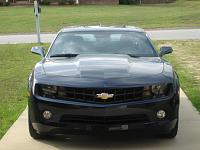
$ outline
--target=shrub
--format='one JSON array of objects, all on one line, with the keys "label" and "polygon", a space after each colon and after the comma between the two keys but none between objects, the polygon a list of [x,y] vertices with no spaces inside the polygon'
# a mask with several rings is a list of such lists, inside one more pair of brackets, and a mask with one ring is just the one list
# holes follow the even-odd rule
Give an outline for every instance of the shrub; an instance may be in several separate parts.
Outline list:
[{"label": "shrub", "polygon": [[51,1],[52,0],[40,0],[40,4],[43,5],[50,5]]},{"label": "shrub", "polygon": [[63,5],[67,4],[71,5],[75,5],[76,1],[77,0],[59,0],[58,4],[59,2],[59,5]]},{"label": "shrub", "polygon": [[9,6],[10,4],[9,0],[7,3],[6,0],[0,0],[0,6]]},{"label": "shrub", "polygon": [[66,0],[69,5],[73,5],[77,2],[75,0]]},{"label": "shrub", "polygon": [[129,0],[129,4],[137,4],[138,2],[138,0]]},{"label": "shrub", "polygon": [[58,3],[60,5],[65,5],[66,4],[66,0],[59,0]]},{"label": "shrub", "polygon": [[119,0],[119,3],[123,5],[127,5],[138,4],[139,0]]}]

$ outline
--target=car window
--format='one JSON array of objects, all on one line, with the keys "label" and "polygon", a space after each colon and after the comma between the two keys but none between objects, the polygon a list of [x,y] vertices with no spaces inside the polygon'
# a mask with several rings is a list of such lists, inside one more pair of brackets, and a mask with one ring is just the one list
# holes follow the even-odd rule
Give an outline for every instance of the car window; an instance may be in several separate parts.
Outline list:
[{"label": "car window", "polygon": [[157,56],[157,55],[151,43],[144,33],[137,32],[117,31],[119,32],[113,31],[83,31],[81,32],[68,32],[60,33],[57,37],[52,46],[50,49],[49,55],[64,54],[130,54],[141,57],[152,57]]}]

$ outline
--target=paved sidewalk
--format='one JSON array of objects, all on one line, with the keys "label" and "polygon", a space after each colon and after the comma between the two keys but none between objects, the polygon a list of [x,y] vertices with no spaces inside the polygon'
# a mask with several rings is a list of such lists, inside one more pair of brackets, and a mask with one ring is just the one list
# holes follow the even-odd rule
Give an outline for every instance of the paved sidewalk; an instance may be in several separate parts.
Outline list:
[{"label": "paved sidewalk", "polygon": [[89,150],[89,149],[93,150],[98,149],[105,150],[120,149],[124,150],[128,149],[132,150],[136,149],[141,150],[188,150],[200,150],[200,127],[199,129],[200,121],[200,116],[198,112],[194,108],[191,103],[187,98],[185,94],[181,91],[180,121],[180,126],[178,136],[174,139],[159,139],[151,136],[143,135],[124,135],[111,137],[111,136],[104,137],[84,136],[69,136],[68,138],[60,137],[55,138],[50,140],[40,140],[38,141],[31,138],[28,133],[27,114],[27,108],[20,117],[9,130],[5,136],[4,136],[0,142],[0,150],[61,150],[77,150],[82,149]]},{"label": "paved sidewalk", "polygon": [[[200,40],[200,29],[176,29],[172,30],[151,30],[147,31],[147,32],[152,39],[155,40]],[[23,35],[0,35],[0,44],[8,44],[25,43],[35,43],[37,42],[37,38],[36,34],[25,34]],[[55,36],[55,34],[41,34],[41,39],[43,43],[50,42],[52,41]]]}]

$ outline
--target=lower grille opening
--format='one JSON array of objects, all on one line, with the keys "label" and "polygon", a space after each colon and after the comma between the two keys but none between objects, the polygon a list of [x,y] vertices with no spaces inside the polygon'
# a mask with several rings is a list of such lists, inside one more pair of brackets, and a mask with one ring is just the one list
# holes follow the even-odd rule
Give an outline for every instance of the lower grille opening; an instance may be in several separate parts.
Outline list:
[{"label": "lower grille opening", "polygon": [[87,116],[71,115],[65,115],[61,118],[60,122],[63,123],[77,123],[94,124],[117,124],[134,123],[142,123],[149,122],[149,120],[147,116],[142,114],[136,114],[138,115],[133,115],[117,116]]}]

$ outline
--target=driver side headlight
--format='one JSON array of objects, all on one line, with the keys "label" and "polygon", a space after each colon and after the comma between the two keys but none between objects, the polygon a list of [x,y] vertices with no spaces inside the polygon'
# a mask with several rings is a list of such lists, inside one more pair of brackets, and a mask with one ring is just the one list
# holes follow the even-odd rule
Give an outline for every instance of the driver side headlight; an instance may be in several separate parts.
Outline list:
[{"label": "driver side headlight", "polygon": [[167,96],[169,92],[170,86],[169,84],[159,84],[157,85],[152,85],[151,89],[152,93],[156,96]]},{"label": "driver side headlight", "polygon": [[143,93],[143,97],[148,98],[156,98],[164,96],[168,96],[170,92],[172,85],[173,84],[154,84],[156,85],[146,86],[144,88]]},{"label": "driver side headlight", "polygon": [[157,85],[153,85],[151,88],[152,92],[153,93],[157,95],[161,95],[166,93],[167,92],[167,88],[168,88],[167,84],[161,84]]}]

